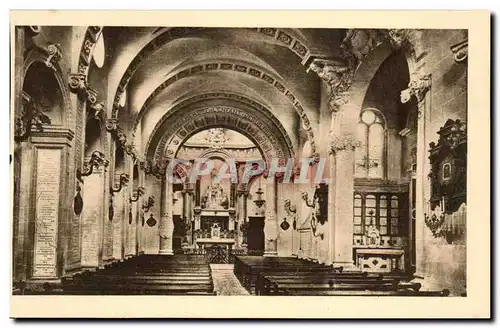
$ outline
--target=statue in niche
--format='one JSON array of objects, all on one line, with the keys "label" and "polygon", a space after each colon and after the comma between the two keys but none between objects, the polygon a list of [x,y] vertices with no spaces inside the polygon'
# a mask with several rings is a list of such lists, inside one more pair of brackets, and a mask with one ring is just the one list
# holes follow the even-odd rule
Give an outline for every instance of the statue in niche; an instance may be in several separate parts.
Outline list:
[{"label": "statue in niche", "polygon": [[220,227],[218,223],[214,223],[211,228],[211,238],[218,239],[220,238]]},{"label": "statue in niche", "polygon": [[218,208],[222,208],[227,209],[229,205],[229,202],[227,194],[223,189],[217,181],[214,184],[208,187],[206,192],[202,200],[202,206],[209,209]]}]

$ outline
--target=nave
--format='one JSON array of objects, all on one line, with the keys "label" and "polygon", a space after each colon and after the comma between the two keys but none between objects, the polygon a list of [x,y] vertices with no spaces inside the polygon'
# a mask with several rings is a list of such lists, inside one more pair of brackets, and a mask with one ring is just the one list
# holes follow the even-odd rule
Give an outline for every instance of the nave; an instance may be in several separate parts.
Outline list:
[{"label": "nave", "polygon": [[[238,282],[250,294],[339,293],[389,292],[401,295],[423,291],[454,296],[465,295],[467,278],[467,30],[253,28],[134,26],[15,26],[14,89],[12,279],[15,293],[108,293],[213,294],[225,281]],[[216,264],[224,265],[225,269],[212,270]],[[226,271],[233,264],[234,277]]]},{"label": "nave", "polygon": [[[413,276],[405,274],[371,274],[359,271],[354,272],[344,271],[342,267],[329,266],[291,257],[234,256],[234,265],[209,264],[207,258],[202,255],[177,255],[173,256],[151,255],[142,255],[119,263],[114,263],[95,271],[87,271],[62,280],[62,285],[44,284],[41,289],[34,289],[18,283],[14,287],[14,295],[155,295],[222,296],[246,295],[269,296],[449,296],[449,290],[433,291],[420,291],[421,284],[412,282]],[[235,267],[231,272],[227,268]]]}]

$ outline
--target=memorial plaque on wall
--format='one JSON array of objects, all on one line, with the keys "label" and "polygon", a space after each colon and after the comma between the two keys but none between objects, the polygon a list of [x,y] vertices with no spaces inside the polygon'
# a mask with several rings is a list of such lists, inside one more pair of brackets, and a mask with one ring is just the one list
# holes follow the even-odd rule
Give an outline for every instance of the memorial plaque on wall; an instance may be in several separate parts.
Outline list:
[{"label": "memorial plaque on wall", "polygon": [[82,253],[81,257],[82,266],[89,267],[98,267],[99,243],[102,228],[101,228],[100,223],[102,220],[102,208],[103,204],[102,200],[103,188],[101,174],[92,174],[86,178],[84,189],[85,207],[82,213]]},{"label": "memorial plaque on wall", "polygon": [[117,209],[120,209],[115,211],[115,214],[113,222],[112,221],[113,227],[113,257],[116,259],[121,259],[122,257],[122,250],[121,252],[122,244],[122,223],[123,217],[122,213],[123,211],[119,206],[122,204],[118,203],[117,204]]},{"label": "memorial plaque on wall", "polygon": [[60,177],[61,161],[61,150],[57,149],[37,149],[36,195],[36,202],[35,225],[33,276],[35,278],[53,278],[57,277],[57,236],[59,208]]}]

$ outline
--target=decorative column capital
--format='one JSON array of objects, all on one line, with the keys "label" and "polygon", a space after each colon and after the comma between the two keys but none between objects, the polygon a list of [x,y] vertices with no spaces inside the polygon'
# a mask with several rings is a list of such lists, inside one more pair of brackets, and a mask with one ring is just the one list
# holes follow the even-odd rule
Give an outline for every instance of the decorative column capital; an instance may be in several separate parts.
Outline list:
[{"label": "decorative column capital", "polygon": [[323,80],[327,83],[330,88],[331,93],[330,94],[329,106],[331,110],[335,112],[339,111],[340,107],[348,102],[349,96],[348,90],[351,85],[353,77],[353,71],[350,66],[348,66],[338,61],[325,59],[314,59],[308,68],[316,73]]},{"label": "decorative column capital", "polygon": [[410,33],[413,31],[409,29],[388,29],[388,37],[391,44],[394,48],[398,49],[402,47],[408,43],[410,38]]},{"label": "decorative column capital", "polygon": [[87,85],[86,90],[86,98],[88,102],[92,105],[95,103],[96,103],[97,99],[98,92],[95,90],[91,88]]},{"label": "decorative column capital", "polygon": [[117,131],[119,128],[118,123],[118,119],[116,118],[108,118],[110,119],[106,119],[105,123],[105,127],[106,131],[111,133],[112,132]]},{"label": "decorative column capital", "polygon": [[467,60],[468,56],[468,39],[465,39],[465,40],[456,44],[451,46],[450,49],[454,56],[455,62],[460,63],[461,63]]},{"label": "decorative column capital", "polygon": [[360,141],[356,140],[355,136],[350,133],[348,133],[341,136],[332,136],[330,143],[328,154],[330,155],[334,155],[341,151],[353,151],[361,145]]},{"label": "decorative column capital", "polygon": [[412,96],[415,96],[418,102],[421,103],[425,98],[426,93],[430,90],[431,84],[431,74],[425,74],[413,73],[412,75],[407,89],[401,91],[401,102],[406,103],[410,100]]},{"label": "decorative column capital", "polygon": [[69,73],[69,87],[71,91],[75,93],[79,96],[83,98],[83,100],[87,101],[91,104],[96,103],[97,99],[98,92],[90,87],[87,82],[85,74],[79,73]]},{"label": "decorative column capital", "polygon": [[85,92],[87,86],[85,74],[77,73],[70,73],[69,78],[69,87],[72,92],[79,94]]},{"label": "decorative column capital", "polygon": [[385,41],[387,37],[383,30],[377,29],[348,29],[344,38],[341,44],[341,49],[343,52],[343,56],[351,62],[352,66],[357,67],[368,54]]},{"label": "decorative column capital", "polygon": [[45,62],[45,65],[50,68],[54,70],[56,69],[54,65],[62,59],[61,45],[59,44],[49,44],[45,49],[48,55],[48,56]]}]

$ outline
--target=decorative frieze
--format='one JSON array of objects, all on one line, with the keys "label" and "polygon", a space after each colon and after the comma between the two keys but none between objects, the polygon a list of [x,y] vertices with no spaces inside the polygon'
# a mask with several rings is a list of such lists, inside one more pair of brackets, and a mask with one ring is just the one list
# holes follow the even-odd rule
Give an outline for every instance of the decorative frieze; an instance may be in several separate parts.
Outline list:
[{"label": "decorative frieze", "polygon": [[[265,117],[261,111],[254,109],[243,110],[237,107],[221,106],[210,106],[206,107],[200,107],[187,112],[182,110],[182,106],[178,109],[171,109],[158,123],[152,135],[160,132],[163,137],[155,148],[155,160],[165,156],[172,158],[177,152],[181,143],[175,143],[176,140],[183,140],[188,136],[202,129],[223,124],[230,122],[242,131],[246,131],[246,135],[252,136],[257,140],[261,141],[259,144],[266,156],[282,158],[293,158],[293,147],[290,140],[279,121],[274,118],[274,122],[264,121]],[[167,118],[171,118],[172,123],[167,126],[162,126],[164,122]],[[169,115],[177,115],[175,119]],[[161,126],[163,131],[157,131]],[[147,149],[152,146],[148,143]]]},{"label": "decorative frieze", "polygon": [[461,63],[467,60],[468,56],[468,39],[451,46],[450,49],[454,56],[454,58],[457,63]]}]

